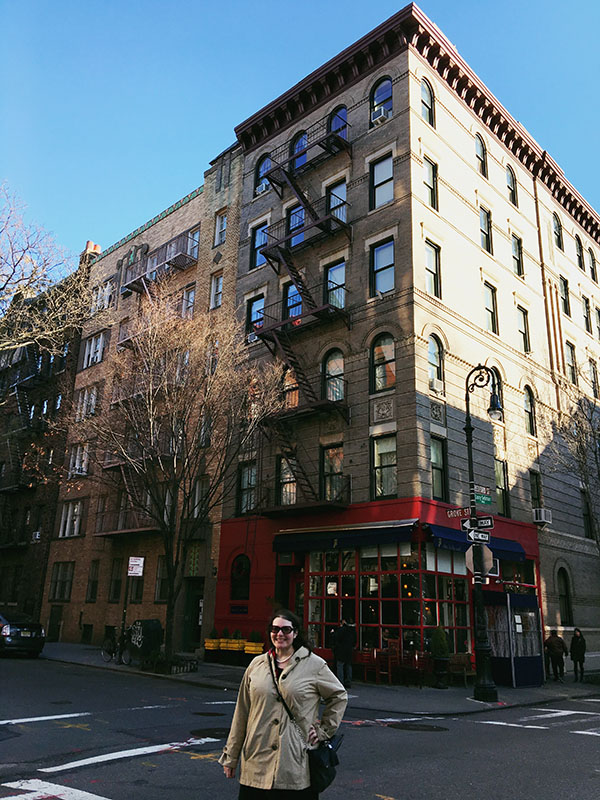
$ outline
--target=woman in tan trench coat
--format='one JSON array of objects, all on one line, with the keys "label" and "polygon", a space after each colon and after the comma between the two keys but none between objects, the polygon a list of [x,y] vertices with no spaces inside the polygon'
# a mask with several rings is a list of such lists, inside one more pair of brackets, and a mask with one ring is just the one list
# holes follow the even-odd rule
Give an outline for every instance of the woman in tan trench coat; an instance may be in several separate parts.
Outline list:
[{"label": "woman in tan trench coat", "polygon": [[[318,796],[310,787],[307,745],[312,746],[334,735],[341,721],[347,702],[347,693],[323,659],[312,653],[301,632],[299,619],[290,611],[282,609],[273,615],[268,625],[269,635],[273,646],[269,652],[253,659],[242,679],[229,737],[220,760],[227,778],[233,778],[239,761],[240,767],[240,785],[239,800],[258,800],[263,797],[272,800],[316,800]],[[297,726],[292,723],[277,693],[275,679],[280,692],[295,718]],[[319,705],[321,700],[326,704],[322,718],[318,720]]]}]

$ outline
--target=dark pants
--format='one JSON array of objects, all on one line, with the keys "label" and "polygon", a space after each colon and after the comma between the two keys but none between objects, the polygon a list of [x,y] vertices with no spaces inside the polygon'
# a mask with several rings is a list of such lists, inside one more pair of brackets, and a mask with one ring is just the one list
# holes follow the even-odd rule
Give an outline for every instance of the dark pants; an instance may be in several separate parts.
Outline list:
[{"label": "dark pants", "polygon": [[561,679],[564,677],[564,659],[562,655],[555,656],[551,654],[550,658],[553,672],[554,680]]},{"label": "dark pants", "polygon": [[238,800],[318,800],[318,794],[310,787],[300,790],[268,789],[260,789],[239,784],[240,788]]},{"label": "dark pants", "polygon": [[573,660],[574,671],[575,675],[575,680],[578,680],[578,671],[579,669],[579,680],[583,681],[584,664],[584,660]]},{"label": "dark pants", "polygon": [[336,665],[337,672],[337,676],[341,683],[346,687],[350,687],[352,680],[352,663],[343,661],[337,660]]}]

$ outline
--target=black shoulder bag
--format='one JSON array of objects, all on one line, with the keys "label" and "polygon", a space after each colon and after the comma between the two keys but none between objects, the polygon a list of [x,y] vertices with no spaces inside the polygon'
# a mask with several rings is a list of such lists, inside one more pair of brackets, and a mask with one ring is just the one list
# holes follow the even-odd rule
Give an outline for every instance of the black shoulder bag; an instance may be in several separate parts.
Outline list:
[{"label": "black shoulder bag", "polygon": [[337,752],[343,740],[343,734],[336,734],[329,740],[320,742],[316,748],[311,749],[305,739],[302,731],[279,689],[273,669],[271,656],[268,655],[269,666],[276,691],[292,723],[298,732],[305,746],[308,755],[311,786],[317,793],[324,791],[333,781],[336,775],[336,768],[339,763]]}]

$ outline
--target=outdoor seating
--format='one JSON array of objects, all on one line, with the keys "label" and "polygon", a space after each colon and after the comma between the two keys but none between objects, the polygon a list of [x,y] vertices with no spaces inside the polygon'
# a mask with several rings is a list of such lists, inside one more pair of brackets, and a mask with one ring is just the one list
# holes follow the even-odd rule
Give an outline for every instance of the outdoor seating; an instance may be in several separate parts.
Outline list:
[{"label": "outdoor seating", "polygon": [[462,677],[466,689],[468,685],[468,678],[475,677],[476,673],[472,661],[472,657],[470,653],[458,653],[450,655],[448,666],[448,674],[450,682],[456,676]]}]

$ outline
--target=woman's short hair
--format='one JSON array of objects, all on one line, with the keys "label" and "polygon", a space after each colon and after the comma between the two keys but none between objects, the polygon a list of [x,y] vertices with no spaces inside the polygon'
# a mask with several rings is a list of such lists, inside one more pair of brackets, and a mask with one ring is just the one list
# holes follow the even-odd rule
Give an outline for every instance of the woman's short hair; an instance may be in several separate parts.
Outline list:
[{"label": "woman's short hair", "polygon": [[272,614],[268,622],[267,628],[268,640],[271,641],[271,627],[275,618],[280,617],[289,621],[297,635],[293,643],[294,650],[298,650],[299,648],[304,646],[310,651],[312,651],[312,646],[309,642],[303,629],[301,621],[298,616],[288,609],[284,608],[280,608]]}]

